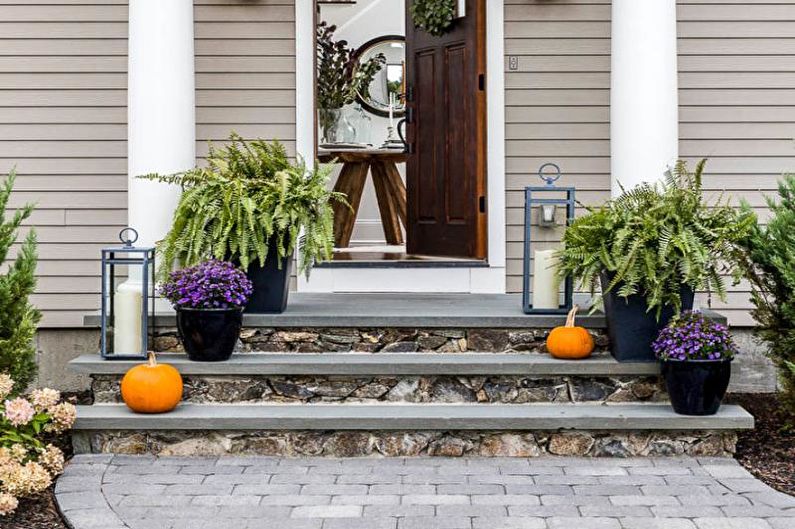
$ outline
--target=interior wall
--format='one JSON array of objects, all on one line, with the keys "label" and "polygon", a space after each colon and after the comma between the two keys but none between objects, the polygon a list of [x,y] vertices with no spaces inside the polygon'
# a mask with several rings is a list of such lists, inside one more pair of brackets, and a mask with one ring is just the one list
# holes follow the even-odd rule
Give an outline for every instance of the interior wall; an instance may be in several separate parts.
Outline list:
[{"label": "interior wall", "polygon": [[[372,39],[386,35],[405,35],[405,0],[358,0],[355,5],[333,4],[321,5],[318,19],[337,26],[336,38],[347,40],[349,47],[357,48]],[[384,236],[372,181],[368,178],[351,241],[351,246],[377,244],[385,244]],[[372,120],[371,142],[376,147],[381,145],[387,137],[388,118],[368,113]],[[398,168],[405,180],[405,164],[399,164]],[[353,104],[345,109],[349,116],[353,116]]]}]

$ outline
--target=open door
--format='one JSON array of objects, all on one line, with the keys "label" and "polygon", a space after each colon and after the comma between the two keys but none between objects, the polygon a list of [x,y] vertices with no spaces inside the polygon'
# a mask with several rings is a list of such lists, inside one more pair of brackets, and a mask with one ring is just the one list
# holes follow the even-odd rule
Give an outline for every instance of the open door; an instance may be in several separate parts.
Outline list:
[{"label": "open door", "polygon": [[407,253],[415,254],[485,259],[487,246],[486,187],[486,153],[485,32],[486,0],[466,0],[466,14],[455,20],[445,35],[436,37],[414,27],[410,12],[412,0],[406,0],[407,116],[406,129],[409,152],[407,163]]}]

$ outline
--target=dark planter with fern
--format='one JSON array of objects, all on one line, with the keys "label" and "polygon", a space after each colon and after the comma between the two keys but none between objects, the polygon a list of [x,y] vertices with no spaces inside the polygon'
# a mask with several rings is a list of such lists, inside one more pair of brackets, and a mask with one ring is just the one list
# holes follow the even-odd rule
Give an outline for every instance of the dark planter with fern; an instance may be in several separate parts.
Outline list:
[{"label": "dark planter with fern", "polygon": [[702,175],[705,164],[703,159],[691,173],[681,160],[658,184],[643,184],[597,208],[588,208],[588,213],[574,221],[565,231],[560,258],[559,275],[572,275],[584,289],[593,293],[600,285],[602,294],[595,296],[595,306],[604,303],[613,355],[620,361],[655,361],[651,343],[672,317],[693,308],[693,291],[708,291],[725,300],[724,274],[737,274],[737,246],[754,224],[753,216],[730,206],[722,198],[710,204],[702,198]]},{"label": "dark planter with fern", "polygon": [[[617,293],[616,289],[608,289],[614,274],[602,273],[599,278],[602,291],[606,292],[602,299],[605,312],[608,316],[608,335],[614,355],[619,361],[629,361],[652,362],[655,358],[650,354],[648,345],[656,338],[662,328],[666,326],[675,315],[674,308],[670,305],[665,306],[659,313],[648,311],[649,307],[645,296],[638,294],[633,294],[627,297],[623,297]],[[683,310],[692,310],[694,302],[694,290],[686,285],[681,285],[679,292]]]},{"label": "dark planter with fern", "polygon": [[294,258],[293,254],[279,258],[277,244],[271,240],[267,258],[263,266],[256,260],[250,263],[246,272],[254,287],[254,291],[244,312],[257,314],[280,313],[286,309],[288,299],[290,278],[292,274],[292,265]]},{"label": "dark planter with fern", "polygon": [[327,189],[331,168],[317,164],[308,168],[301,159],[292,164],[284,147],[279,143],[260,140],[245,141],[234,132],[225,146],[220,148],[210,147],[206,166],[173,175],[147,175],[143,178],[182,186],[182,194],[174,215],[171,229],[158,246],[161,267],[159,277],[164,280],[174,267],[191,266],[212,258],[231,261],[245,271],[254,285],[254,291],[245,312],[266,313],[282,312],[286,307],[293,257],[297,252],[299,272],[308,275],[314,263],[331,259],[333,250],[333,219],[332,200],[345,201],[343,196]]}]

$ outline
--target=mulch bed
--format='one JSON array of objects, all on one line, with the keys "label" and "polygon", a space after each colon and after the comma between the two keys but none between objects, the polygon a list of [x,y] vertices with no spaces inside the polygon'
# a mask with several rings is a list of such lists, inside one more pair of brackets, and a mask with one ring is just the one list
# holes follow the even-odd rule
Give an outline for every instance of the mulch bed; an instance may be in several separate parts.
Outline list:
[{"label": "mulch bed", "polygon": [[[727,402],[740,404],[756,418],[756,429],[740,434],[736,457],[740,463],[759,479],[776,489],[795,496],[795,417],[786,417],[779,407],[775,395],[734,394],[727,397]],[[57,510],[52,487],[48,492],[36,498],[21,501],[17,511],[13,516],[0,520],[0,529],[68,529]],[[71,449],[64,437],[59,443],[68,455]],[[787,424],[793,425],[791,429],[786,429]]]},{"label": "mulch bed", "polygon": [[739,438],[736,459],[757,478],[779,491],[795,496],[795,416],[788,415],[780,409],[776,395],[742,394],[735,394],[728,397],[727,402],[741,405],[756,418],[755,430],[746,431],[739,434]]}]

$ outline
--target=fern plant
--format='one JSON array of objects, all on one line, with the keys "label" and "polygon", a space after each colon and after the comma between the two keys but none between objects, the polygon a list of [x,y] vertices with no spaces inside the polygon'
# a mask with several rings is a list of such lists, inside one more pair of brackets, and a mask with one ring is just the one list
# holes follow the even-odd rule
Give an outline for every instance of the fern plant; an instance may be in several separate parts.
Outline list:
[{"label": "fern plant", "polygon": [[34,208],[32,204],[26,204],[13,213],[12,217],[7,219],[5,215],[16,178],[16,172],[12,170],[4,183],[0,184],[0,264],[3,265],[4,273],[0,274],[0,373],[6,373],[14,379],[16,392],[24,390],[33,379],[36,373],[35,348],[33,341],[40,316],[39,311],[33,307],[28,298],[34,292],[36,284],[35,271],[37,262],[36,241],[35,231],[31,229],[21,243],[15,259],[7,263],[8,253],[12,245],[16,243],[21,225],[32,213]]},{"label": "fern plant", "polygon": [[779,201],[768,199],[768,204],[772,214],[765,226],[757,224],[742,242],[743,272],[752,285],[752,301],[755,307],[752,313],[757,323],[756,333],[768,346],[768,355],[776,365],[781,383],[781,400],[795,421],[795,175],[786,175],[779,185]]},{"label": "fern plant", "polygon": [[753,215],[732,207],[720,198],[710,205],[702,198],[702,176],[706,160],[701,160],[692,173],[684,161],[679,161],[666,175],[662,183],[644,184],[629,190],[622,189],[622,195],[599,208],[588,208],[588,214],[575,220],[565,231],[562,248],[558,253],[560,263],[558,272],[561,277],[572,275],[584,289],[594,294],[601,274],[606,273],[610,280],[603,293],[613,291],[625,298],[637,294],[645,296],[649,311],[655,310],[658,318],[664,306],[671,306],[677,314],[682,310],[681,285],[687,285],[696,290],[714,291],[722,300],[726,293],[722,272],[737,272],[735,253],[738,243],[751,229],[754,223]]},{"label": "fern plant", "polygon": [[301,159],[292,164],[283,145],[277,141],[267,142],[262,140],[244,141],[237,133],[232,133],[228,144],[221,148],[210,146],[206,167],[198,167],[185,172],[171,175],[148,174],[141,178],[182,186],[182,194],[174,214],[171,229],[157,246],[162,262],[158,275],[163,279],[176,267],[194,266],[210,258],[237,261],[245,271],[253,261],[264,265],[272,244],[280,261],[299,249],[299,270],[308,275],[314,263],[331,259],[333,248],[333,212],[330,201],[344,201],[344,195],[326,189],[332,167],[316,164],[310,170]]}]

